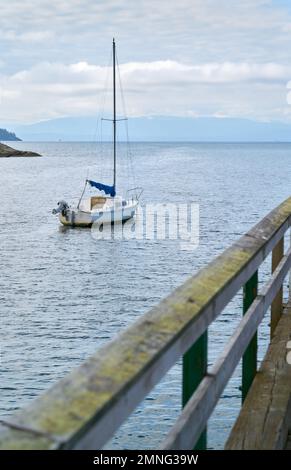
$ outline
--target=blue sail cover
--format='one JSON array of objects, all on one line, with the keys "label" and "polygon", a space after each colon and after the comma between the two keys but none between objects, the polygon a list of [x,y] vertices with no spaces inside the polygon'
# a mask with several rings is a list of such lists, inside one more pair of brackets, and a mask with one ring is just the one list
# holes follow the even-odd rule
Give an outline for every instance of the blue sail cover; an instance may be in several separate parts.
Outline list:
[{"label": "blue sail cover", "polygon": [[88,180],[89,184],[93,187],[95,187],[101,191],[105,191],[104,192],[112,197],[114,197],[116,194],[115,187],[113,186],[103,185],[105,184],[100,183],[90,180]]}]

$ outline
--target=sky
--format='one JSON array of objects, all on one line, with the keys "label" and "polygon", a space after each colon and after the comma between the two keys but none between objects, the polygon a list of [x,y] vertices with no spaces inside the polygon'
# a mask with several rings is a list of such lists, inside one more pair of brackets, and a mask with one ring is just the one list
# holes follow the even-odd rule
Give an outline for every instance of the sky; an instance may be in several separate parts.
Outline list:
[{"label": "sky", "polygon": [[112,36],[116,37],[120,75],[126,99],[126,111],[129,116],[179,116],[188,117],[205,116],[247,118],[262,121],[275,121],[291,122],[291,2],[285,0],[59,0],[0,0],[0,122],[31,123],[60,117],[97,115],[102,107],[109,112],[110,100],[102,91],[110,73],[108,67],[111,51]]}]

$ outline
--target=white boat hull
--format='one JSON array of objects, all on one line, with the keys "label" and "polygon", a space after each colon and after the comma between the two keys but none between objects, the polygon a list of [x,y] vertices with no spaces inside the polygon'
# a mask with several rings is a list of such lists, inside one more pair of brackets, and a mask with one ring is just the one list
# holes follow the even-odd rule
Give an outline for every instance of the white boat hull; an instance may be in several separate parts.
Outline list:
[{"label": "white boat hull", "polygon": [[94,224],[98,225],[114,223],[123,222],[131,218],[135,215],[138,203],[135,201],[123,207],[103,210],[98,210],[86,211],[76,208],[69,208],[64,212],[59,213],[59,219],[61,223],[65,226],[78,227],[90,227]]}]

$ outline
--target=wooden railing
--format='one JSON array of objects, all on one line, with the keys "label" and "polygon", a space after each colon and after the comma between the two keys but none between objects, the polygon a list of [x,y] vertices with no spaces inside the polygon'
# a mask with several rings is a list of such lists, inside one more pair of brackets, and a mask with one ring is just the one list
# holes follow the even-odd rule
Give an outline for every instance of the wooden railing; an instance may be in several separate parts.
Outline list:
[{"label": "wooden railing", "polygon": [[[99,449],[105,444],[136,407],[177,361],[183,355],[183,410],[162,445],[161,449],[182,449],[205,448],[207,422],[239,361],[243,357],[242,388],[242,399],[246,397],[257,370],[257,329],[268,307],[272,305],[271,333],[273,333],[282,312],[282,284],[291,267],[291,251],[283,252],[283,238],[291,223],[291,197],[278,207],[216,259],[116,338],[102,348],[92,357],[24,409],[0,423],[0,449]],[[244,288],[243,317],[221,355],[209,371],[207,367],[207,329],[241,288]],[[258,294],[258,270],[267,255],[272,252],[272,272],[269,280]]]}]

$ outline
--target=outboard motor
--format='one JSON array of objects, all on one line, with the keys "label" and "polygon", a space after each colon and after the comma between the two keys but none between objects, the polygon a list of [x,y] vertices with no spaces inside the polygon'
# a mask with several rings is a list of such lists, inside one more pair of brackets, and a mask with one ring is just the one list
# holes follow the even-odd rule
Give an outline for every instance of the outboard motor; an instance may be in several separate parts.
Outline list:
[{"label": "outboard motor", "polygon": [[62,200],[58,202],[58,206],[57,208],[52,210],[52,214],[56,215],[57,214],[61,212],[63,216],[66,216],[66,213],[69,208],[69,206],[67,202]]}]

